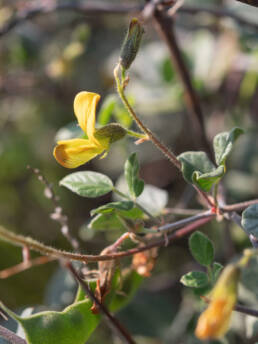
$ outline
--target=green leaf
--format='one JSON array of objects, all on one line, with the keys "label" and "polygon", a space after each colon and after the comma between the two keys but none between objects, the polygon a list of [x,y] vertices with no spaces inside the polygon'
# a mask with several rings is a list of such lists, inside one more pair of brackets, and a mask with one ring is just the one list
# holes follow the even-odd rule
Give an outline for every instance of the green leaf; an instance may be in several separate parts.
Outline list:
[{"label": "green leaf", "polygon": [[215,157],[217,165],[225,165],[225,163],[226,159],[232,150],[234,142],[235,142],[240,135],[244,133],[243,129],[236,127],[237,128],[233,128],[230,132],[225,132],[217,134],[214,138],[213,143],[214,150],[215,154]]},{"label": "green leaf", "polygon": [[90,309],[93,303],[88,299],[82,300],[84,301],[76,302],[66,308],[62,312],[48,311],[42,312],[22,318],[13,313],[5,306],[1,302],[1,307],[23,327],[28,344],[52,344],[56,343],[69,344],[84,344],[97,326],[100,320],[100,316],[92,313]]},{"label": "green leaf", "polygon": [[137,158],[136,153],[132,153],[128,159],[125,164],[124,171],[125,169],[125,176],[128,186],[130,194],[135,198],[138,197],[142,193],[144,188],[144,184],[143,180],[139,179],[139,163]]},{"label": "green leaf", "polygon": [[217,262],[215,262],[214,261],[212,270],[214,283],[216,281],[219,276],[220,273],[223,268],[223,265]]},{"label": "green leaf", "polygon": [[101,125],[105,125],[109,122],[112,115],[113,114],[116,103],[116,96],[112,94],[113,95],[108,95],[105,99],[101,107],[98,117],[98,123]]},{"label": "green leaf", "polygon": [[191,235],[189,241],[189,246],[192,254],[196,261],[202,265],[207,266],[209,266],[212,262],[214,258],[214,250],[213,245],[209,238],[205,235],[202,233],[198,231],[197,231]]},{"label": "green leaf", "polygon": [[125,230],[125,228],[115,213],[109,213],[105,214],[99,214],[92,219],[89,224],[88,227],[95,230],[107,230],[105,231],[112,230]]},{"label": "green leaf", "polygon": [[198,271],[193,271],[186,274],[181,277],[180,282],[184,285],[188,287],[197,288],[202,288],[208,285],[208,278],[206,273]]},{"label": "green leaf", "polygon": [[205,191],[209,191],[212,188],[213,184],[217,183],[223,176],[224,174],[224,166],[220,166],[211,172],[202,174],[198,171],[195,171],[193,174],[192,178],[194,183],[198,185],[201,189]]},{"label": "green leaf", "polygon": [[83,172],[76,172],[66,176],[60,181],[60,185],[64,186],[73,192],[83,197],[93,198],[101,196],[106,194],[113,190],[113,184],[111,180],[106,176],[100,173],[89,171]]},{"label": "green leaf", "polygon": [[242,212],[242,219],[241,223],[243,227],[248,234],[252,234],[254,237],[258,238],[258,204],[255,204],[250,206]]},{"label": "green leaf", "polygon": [[117,202],[111,202],[97,208],[92,210],[91,213],[91,215],[97,214],[101,214],[110,213],[116,210],[120,210],[126,211],[130,210],[134,207],[134,203],[131,201],[121,201]]},{"label": "green leaf", "polygon": [[132,270],[122,277],[122,288],[117,292],[115,296],[112,300],[109,306],[109,309],[113,312],[115,312],[119,310],[123,307],[127,305],[133,297],[138,289],[144,278],[137,273],[136,271]]},{"label": "green leaf", "polygon": [[209,191],[214,183],[216,183],[220,180],[224,173],[224,169],[221,167],[216,168],[210,160],[205,152],[201,152],[188,151],[190,152],[185,152],[179,155],[178,158],[182,164],[182,171],[184,178],[187,182],[196,184],[200,188],[205,191]]}]

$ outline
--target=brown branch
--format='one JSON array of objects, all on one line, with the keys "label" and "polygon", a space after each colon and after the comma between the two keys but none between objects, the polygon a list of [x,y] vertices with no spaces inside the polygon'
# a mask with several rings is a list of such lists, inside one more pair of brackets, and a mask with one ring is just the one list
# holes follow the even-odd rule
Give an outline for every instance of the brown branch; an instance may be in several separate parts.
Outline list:
[{"label": "brown branch", "polygon": [[18,336],[16,334],[0,325],[0,337],[2,337],[8,341],[12,344],[27,344],[27,342],[25,340]]},{"label": "brown branch", "polygon": [[171,56],[172,61],[181,80],[185,90],[185,96],[186,104],[192,120],[194,126],[195,132],[195,139],[198,141],[200,139],[202,145],[206,150],[213,161],[213,156],[210,145],[206,136],[205,130],[204,119],[198,95],[195,91],[191,78],[184,61],[174,32],[174,25],[172,19],[168,17],[165,13],[157,9],[156,9],[154,13],[154,18],[157,30],[162,39],[166,42]]},{"label": "brown branch", "polygon": [[251,205],[258,204],[258,199],[254,199],[254,200],[247,201],[230,205],[226,205],[220,208],[223,212],[229,212],[233,211],[242,210],[246,208]]},{"label": "brown branch", "polygon": [[0,279],[3,279],[8,278],[13,275],[19,273],[28,269],[35,266],[45,264],[52,261],[56,259],[55,257],[45,256],[41,256],[36,258],[13,266],[4,270],[1,270],[0,273]]},{"label": "brown branch", "polygon": [[93,303],[97,304],[100,310],[107,318],[112,326],[116,329],[118,333],[120,338],[124,340],[127,343],[132,344],[136,344],[136,343],[133,339],[128,331],[109,311],[106,306],[99,301],[91,290],[88,285],[79,275],[70,262],[66,262],[65,265],[70,272],[73,276],[74,278],[85,292],[89,298],[93,301]]},{"label": "brown branch", "polygon": [[66,259],[84,262],[88,263],[89,262],[106,261],[133,255],[137,253],[145,251],[155,247],[163,246],[182,238],[195,230],[199,227],[209,222],[213,219],[213,215],[209,215],[211,216],[194,222],[180,229],[176,232],[163,238],[149,243],[144,246],[138,247],[125,251],[104,255],[86,255],[64,251],[58,250],[49,246],[44,245],[37,241],[30,238],[25,237],[6,230],[0,226],[0,238],[9,242],[14,245],[21,246],[27,246],[31,249],[41,253],[55,257],[59,259]]}]

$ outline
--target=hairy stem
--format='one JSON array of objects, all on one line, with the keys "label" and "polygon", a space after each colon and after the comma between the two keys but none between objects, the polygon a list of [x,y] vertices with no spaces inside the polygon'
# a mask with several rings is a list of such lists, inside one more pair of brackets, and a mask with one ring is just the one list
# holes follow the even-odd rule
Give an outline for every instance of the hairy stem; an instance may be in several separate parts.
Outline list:
[{"label": "hairy stem", "polygon": [[61,259],[65,259],[79,261],[87,263],[90,262],[104,261],[111,260],[133,255],[137,253],[145,251],[155,247],[159,247],[164,245],[168,242],[173,242],[187,235],[201,226],[211,221],[215,217],[211,214],[210,216],[196,221],[180,229],[174,233],[169,235],[165,238],[153,241],[149,243],[144,246],[138,247],[126,251],[118,252],[104,255],[86,255],[59,250],[43,244],[33,239],[16,234],[7,230],[0,226],[0,238],[11,243],[12,245],[22,246],[26,245],[31,249],[41,253],[47,255]]}]

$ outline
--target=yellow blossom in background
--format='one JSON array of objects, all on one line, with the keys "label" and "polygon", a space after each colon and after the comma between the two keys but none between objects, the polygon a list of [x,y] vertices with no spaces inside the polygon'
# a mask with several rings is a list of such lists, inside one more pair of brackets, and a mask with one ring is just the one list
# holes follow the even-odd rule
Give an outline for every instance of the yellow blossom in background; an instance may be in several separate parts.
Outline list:
[{"label": "yellow blossom in background", "polygon": [[76,95],[74,102],[74,111],[80,127],[87,135],[89,139],[84,139],[80,138],[60,141],[57,142],[57,145],[54,149],[54,156],[61,165],[67,168],[75,168],[87,162],[100,154],[101,154],[109,149],[110,141],[110,137],[105,137],[105,136],[96,138],[95,135],[96,130],[95,126],[96,108],[100,98],[99,94],[83,91]]},{"label": "yellow blossom in background", "polygon": [[240,268],[236,265],[228,265],[223,271],[220,277],[210,295],[211,301],[207,309],[203,312],[199,318],[195,332],[195,334],[198,338],[202,340],[211,339],[216,339],[222,337],[227,331],[229,327],[231,315],[237,300],[237,290],[240,273]]}]

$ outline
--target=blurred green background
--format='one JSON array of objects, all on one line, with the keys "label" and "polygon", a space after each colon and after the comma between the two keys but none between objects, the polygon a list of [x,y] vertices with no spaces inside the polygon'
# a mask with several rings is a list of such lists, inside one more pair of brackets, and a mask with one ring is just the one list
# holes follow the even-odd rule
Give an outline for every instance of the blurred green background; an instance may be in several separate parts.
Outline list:
[{"label": "blurred green background", "polygon": [[[69,219],[69,226],[78,238],[81,228],[87,225],[90,210],[110,200],[111,195],[91,200],[81,198],[57,185],[60,179],[71,172],[57,164],[52,155],[57,133],[59,137],[70,132],[68,128],[75,119],[73,112],[73,99],[77,92],[85,90],[101,94],[100,112],[105,109],[106,102],[114,98],[115,106],[108,119],[136,129],[117,98],[112,73],[118,59],[120,47],[129,22],[130,15],[84,15],[70,11],[57,11],[44,15],[39,15],[18,25],[0,38],[0,93],[1,97],[0,126],[0,224],[13,231],[33,237],[58,248],[71,249],[69,244],[61,235],[59,225],[49,217],[54,207],[44,195],[44,187],[33,173],[27,169],[27,165],[38,168],[52,184]],[[228,204],[257,197],[258,187],[258,138],[257,133],[258,111],[258,39],[257,30],[239,24],[227,17],[219,19],[207,13],[191,15],[179,11],[176,17],[176,28],[179,44],[201,100],[208,136],[210,140],[219,132],[239,126],[247,133],[239,140],[228,165],[228,172],[224,182],[227,192]],[[152,277],[147,279],[131,305],[121,312],[120,318],[138,338],[137,343],[147,344],[170,343],[199,343],[192,333],[199,309],[198,297],[180,285],[179,280],[182,274],[196,267],[188,251],[186,238],[168,248],[161,249],[159,258]],[[167,48],[158,36],[151,21],[145,24],[145,33],[140,51],[130,71],[128,94],[137,111],[154,132],[178,154],[187,150],[199,150],[192,129],[192,124],[185,105],[182,86],[170,61]],[[122,175],[124,163],[130,153],[137,151],[141,164],[141,176],[147,184],[151,184],[167,191],[169,196],[168,207],[199,207],[190,189],[170,163],[149,142],[136,146],[132,139],[125,138],[114,145],[106,158],[101,161],[97,158],[77,170],[94,170],[108,175],[115,182]],[[70,302],[75,287],[57,263],[49,263],[0,281],[1,300],[14,309],[38,305],[49,307],[60,307]],[[239,253],[249,242],[240,229],[227,223],[209,225],[208,235],[214,240],[217,260],[223,264]],[[184,6],[219,6],[237,13],[248,21],[257,23],[258,9],[240,4],[233,0],[208,1],[186,0]],[[234,319],[233,328],[225,340],[218,343],[239,343],[251,338],[257,333],[257,323],[252,323],[253,319],[237,315]],[[51,1],[35,1],[1,0],[0,5],[0,30],[16,11],[27,11],[33,6],[51,5]],[[94,233],[84,230],[84,241],[80,239],[84,252],[98,253],[119,235],[102,232]],[[0,269],[4,269],[21,261],[21,250],[0,241]],[[93,335],[89,343],[121,343],[103,323]],[[251,286],[243,285],[243,297],[254,306],[257,300]],[[104,4],[123,4],[127,1],[109,1]]]}]

